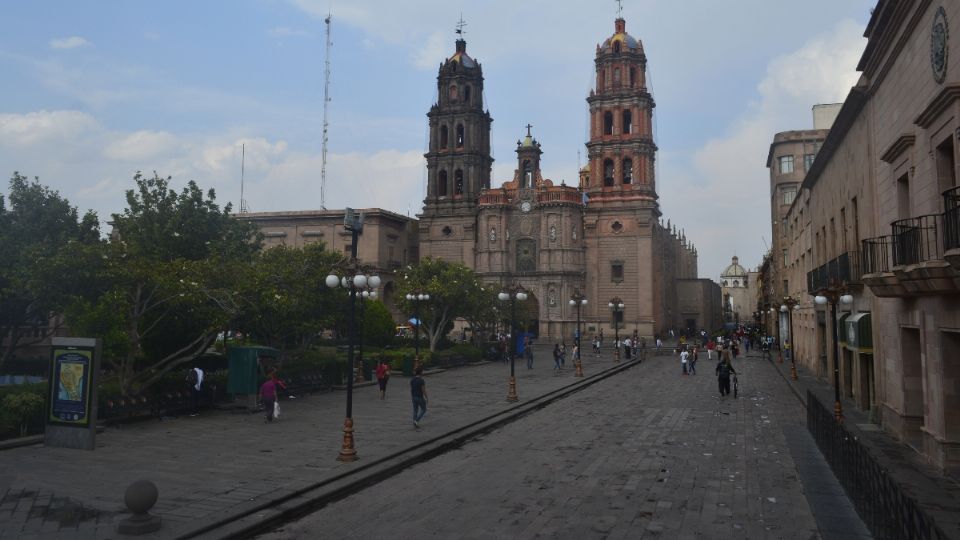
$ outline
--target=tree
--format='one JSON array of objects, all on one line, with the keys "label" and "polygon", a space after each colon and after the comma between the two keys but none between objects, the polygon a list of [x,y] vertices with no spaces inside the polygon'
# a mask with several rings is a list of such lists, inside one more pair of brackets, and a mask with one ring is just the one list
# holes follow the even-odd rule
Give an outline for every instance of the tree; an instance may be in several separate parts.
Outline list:
[{"label": "tree", "polygon": [[80,283],[78,279],[85,270],[72,255],[85,246],[96,245],[101,241],[96,213],[88,212],[80,219],[76,208],[58,193],[41,184],[36,177],[32,182],[15,171],[10,181],[9,209],[0,195],[0,346],[0,373],[6,363],[18,350],[42,342],[58,331],[62,320],[55,316],[79,291]]},{"label": "tree", "polygon": [[394,334],[395,328],[395,322],[390,312],[384,304],[380,300],[362,299],[357,300],[364,302],[362,310],[362,317],[360,320],[360,335],[364,342],[376,346],[380,346],[388,344],[391,340]]},{"label": "tree", "polygon": [[455,318],[469,316],[472,308],[476,305],[473,299],[484,293],[473,271],[461,264],[447,262],[440,259],[425,258],[416,265],[407,267],[397,289],[398,305],[402,311],[413,314],[417,308],[413,302],[406,300],[406,294],[414,292],[422,292],[430,295],[430,301],[422,302],[420,308],[421,326],[429,338],[430,350],[434,351],[439,340],[447,331]]},{"label": "tree", "polygon": [[122,214],[113,214],[114,229],[108,244],[102,248],[100,269],[96,279],[100,293],[94,299],[77,301],[68,312],[69,323],[79,331],[104,337],[104,363],[115,372],[122,392],[127,395],[143,391],[171,370],[195,359],[209,348],[220,331],[240,313],[238,282],[242,267],[260,250],[261,240],[255,225],[230,217],[230,204],[222,209],[216,204],[213,189],[204,194],[193,180],[178,194],[168,186],[171,178],[145,177],[138,172],[134,177],[136,188],[126,192],[127,207]]}]

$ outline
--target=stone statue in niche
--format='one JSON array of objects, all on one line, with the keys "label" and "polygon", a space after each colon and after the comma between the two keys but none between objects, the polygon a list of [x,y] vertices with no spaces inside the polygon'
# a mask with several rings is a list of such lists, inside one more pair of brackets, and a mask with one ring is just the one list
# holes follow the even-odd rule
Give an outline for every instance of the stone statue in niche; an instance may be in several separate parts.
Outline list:
[{"label": "stone statue in niche", "polygon": [[494,227],[490,229],[489,237],[491,242],[495,242],[497,239],[497,235],[496,228]]},{"label": "stone statue in niche", "polygon": [[510,239],[510,232],[508,228],[505,232],[505,238],[508,242]]},{"label": "stone statue in niche", "polygon": [[556,241],[557,239],[557,229],[555,225],[551,225],[549,229],[549,237],[550,241]]},{"label": "stone statue in niche", "polygon": [[577,232],[577,228],[576,225],[573,229],[572,235],[572,239],[575,240],[577,240],[578,236]]},{"label": "stone statue in niche", "polygon": [[548,304],[551,306],[556,306],[557,304],[557,293],[555,289],[550,289],[549,293],[548,294]]}]

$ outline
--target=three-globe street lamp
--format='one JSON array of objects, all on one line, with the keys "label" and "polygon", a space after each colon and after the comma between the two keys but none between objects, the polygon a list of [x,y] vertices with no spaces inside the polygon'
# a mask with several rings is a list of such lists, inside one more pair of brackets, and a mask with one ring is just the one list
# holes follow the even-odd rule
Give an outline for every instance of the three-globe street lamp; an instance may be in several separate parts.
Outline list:
[{"label": "three-globe street lamp", "polygon": [[798,380],[795,358],[796,354],[796,342],[792,320],[793,311],[800,311],[799,301],[790,296],[785,296],[783,302],[780,308],[780,313],[786,313],[788,317],[789,349],[791,364],[791,379],[795,381]]},{"label": "three-globe street lamp", "polygon": [[420,307],[421,303],[430,300],[430,295],[419,291],[415,291],[406,295],[407,300],[414,303],[415,312],[414,317],[416,322],[415,327],[415,366],[420,365],[420,351],[419,330],[421,323]]},{"label": "three-globe street lamp", "polygon": [[817,305],[823,306],[829,303],[831,307],[831,325],[832,331],[834,360],[835,414],[835,419],[838,423],[843,421],[842,407],[840,395],[839,360],[839,347],[837,323],[837,302],[847,305],[852,304],[853,300],[853,296],[847,293],[846,288],[840,285],[835,285],[828,288],[821,290],[814,300]]},{"label": "three-globe street lamp", "polygon": [[771,321],[775,328],[776,334],[775,332],[778,355],[778,363],[783,363],[782,354],[782,347],[780,341],[780,328],[779,319],[777,315],[777,309],[772,306],[769,310]]},{"label": "three-globe street lamp", "polygon": [[624,307],[623,301],[619,297],[615,297],[608,302],[608,306],[612,312],[613,321],[615,332],[615,358],[618,363],[621,356],[620,357],[619,327],[619,323]]},{"label": "three-globe street lamp", "polygon": [[528,296],[519,285],[501,291],[498,295],[498,299],[503,302],[510,301],[511,348],[510,351],[510,374],[508,386],[508,392],[506,400],[509,402],[515,402],[519,400],[516,390],[515,372],[514,361],[517,348],[516,315],[516,301],[522,301],[526,300]]},{"label": "three-globe street lamp", "polygon": [[360,308],[360,321],[358,345],[359,351],[359,360],[357,370],[357,382],[364,382],[365,378],[363,366],[364,355],[363,351],[364,337],[364,327],[366,324],[365,314],[366,304],[368,299],[376,299],[378,294],[376,289],[380,283],[380,278],[375,275],[368,278],[366,287],[359,293],[361,297]]},{"label": "three-globe street lamp", "polygon": [[576,354],[574,359],[575,371],[575,377],[584,377],[582,368],[581,355],[581,307],[587,304],[587,299],[578,289],[570,296],[569,305],[576,308],[577,318],[576,334],[575,336]]}]

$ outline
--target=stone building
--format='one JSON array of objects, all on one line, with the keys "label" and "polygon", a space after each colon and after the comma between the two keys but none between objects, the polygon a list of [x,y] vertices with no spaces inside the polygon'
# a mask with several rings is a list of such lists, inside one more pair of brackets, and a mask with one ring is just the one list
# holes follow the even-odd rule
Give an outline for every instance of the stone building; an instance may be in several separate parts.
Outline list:
[{"label": "stone building", "polygon": [[[839,369],[840,391],[847,405],[869,410],[887,433],[906,443],[939,468],[956,471],[960,465],[960,311],[960,195],[957,152],[960,119],[960,33],[947,31],[949,21],[960,22],[960,2],[878,1],[865,32],[868,42],[857,68],[863,75],[849,94],[815,161],[803,180],[798,195],[783,216],[783,292],[799,300],[801,308],[793,321],[799,363],[833,383],[834,366]],[[812,303],[813,294],[852,294],[852,305],[836,304],[838,316]],[[840,347],[839,362],[834,357],[834,345]],[[833,340],[835,324],[839,343]]]},{"label": "stone building", "polygon": [[749,272],[739,264],[738,256],[733,256],[731,263],[720,275],[720,284],[723,301],[722,311],[724,315],[724,322],[748,324],[753,320],[756,303],[755,285],[757,280],[757,272]]},{"label": "stone building", "polygon": [[[679,280],[697,280],[696,250],[680,232],[661,223],[654,164],[656,148],[652,128],[653,98],[646,85],[646,59],[641,42],[626,33],[624,19],[615,20],[615,32],[596,48],[595,85],[587,98],[590,114],[589,164],[581,170],[579,186],[558,185],[541,175],[540,161],[543,153],[528,124],[526,135],[516,143],[517,164],[513,177],[496,188],[490,187],[490,113],[482,109],[483,74],[481,64],[467,54],[465,40],[457,39],[455,53],[440,66],[438,80],[439,98],[429,111],[430,141],[426,156],[428,185],[419,225],[420,255],[460,262],[474,269],[485,282],[503,286],[522,285],[530,294],[534,315],[528,326],[542,336],[573,336],[577,313],[567,302],[577,292],[589,299],[581,314],[585,332],[614,333],[614,317],[619,328],[647,336],[689,324],[699,326],[713,317],[704,307],[678,309]],[[625,305],[623,312],[614,313],[606,306],[616,297]]]}]

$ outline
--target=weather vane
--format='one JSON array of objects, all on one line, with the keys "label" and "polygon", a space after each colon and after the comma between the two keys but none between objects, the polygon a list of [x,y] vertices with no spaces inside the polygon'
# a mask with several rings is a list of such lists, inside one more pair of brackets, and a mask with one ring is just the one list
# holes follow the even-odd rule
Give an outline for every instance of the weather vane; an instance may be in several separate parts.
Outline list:
[{"label": "weather vane", "polygon": [[614,0],[617,2],[618,6],[618,17],[622,18],[622,13],[623,9],[622,4],[622,0]]},{"label": "weather vane", "polygon": [[465,33],[464,28],[465,27],[467,23],[463,20],[462,16],[462,12],[458,21],[457,26],[456,33],[461,36]]}]

